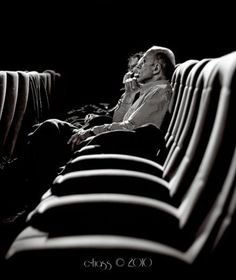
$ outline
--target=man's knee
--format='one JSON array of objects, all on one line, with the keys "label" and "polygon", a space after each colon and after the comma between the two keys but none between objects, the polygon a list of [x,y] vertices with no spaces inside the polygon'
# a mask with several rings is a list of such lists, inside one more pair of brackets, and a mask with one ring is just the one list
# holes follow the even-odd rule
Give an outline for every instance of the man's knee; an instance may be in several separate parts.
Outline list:
[{"label": "man's knee", "polygon": [[58,137],[59,133],[59,130],[58,125],[55,119],[51,119],[43,122],[36,126],[34,130],[28,134],[28,140],[30,141],[34,141],[34,139],[39,139],[41,140],[45,138],[49,140],[50,140],[52,136],[57,137]]},{"label": "man's knee", "polygon": [[76,127],[71,124],[67,122],[57,119],[48,119],[43,122],[33,127],[34,128],[32,132],[28,134],[29,139],[36,137],[47,137],[50,142],[51,137],[69,137],[74,128]]}]

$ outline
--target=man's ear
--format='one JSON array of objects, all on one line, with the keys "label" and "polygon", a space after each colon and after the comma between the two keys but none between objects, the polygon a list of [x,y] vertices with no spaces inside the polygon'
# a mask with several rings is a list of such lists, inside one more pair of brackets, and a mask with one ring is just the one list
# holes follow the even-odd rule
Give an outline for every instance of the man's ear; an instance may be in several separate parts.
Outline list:
[{"label": "man's ear", "polygon": [[155,63],[154,66],[153,74],[155,75],[160,73],[161,71],[161,65],[159,63]]}]

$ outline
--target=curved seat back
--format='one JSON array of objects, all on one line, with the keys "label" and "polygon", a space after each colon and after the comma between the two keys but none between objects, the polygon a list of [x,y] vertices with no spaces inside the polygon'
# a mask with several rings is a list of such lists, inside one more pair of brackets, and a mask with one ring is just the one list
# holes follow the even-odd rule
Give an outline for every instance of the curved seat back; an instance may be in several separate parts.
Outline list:
[{"label": "curved seat back", "polygon": [[18,92],[18,85],[19,81],[17,73],[12,71],[7,71],[6,73],[7,79],[6,88],[6,92],[4,102],[0,125],[0,153],[3,154],[4,152],[4,147],[14,116],[17,102]]},{"label": "curved seat back", "polygon": [[186,151],[191,135],[193,131],[197,116],[201,97],[202,90],[203,89],[196,85],[196,83],[201,71],[210,60],[211,59],[204,59],[196,64],[191,70],[187,80],[185,89],[186,91],[186,98],[185,107],[183,108],[183,112],[181,121],[173,143],[164,163],[163,167],[164,173],[164,178],[171,178],[176,170],[183,156]]},{"label": "curved seat back", "polygon": [[[233,168],[236,144],[236,139],[234,119],[234,115],[236,103],[235,88],[236,90],[236,51],[220,58],[215,68],[212,72],[208,89],[212,96],[219,95],[219,99],[217,109],[206,150],[203,157],[201,164],[196,175],[181,204],[180,211],[182,227],[186,226],[187,222],[191,222],[190,228],[193,229],[193,224],[204,217],[209,210],[216,199],[216,197],[228,192],[232,185],[228,185],[228,179],[232,179],[235,175],[236,170],[232,175],[231,170]],[[209,109],[213,109],[211,106]]]},{"label": "curved seat back", "polygon": [[184,96],[183,95],[183,89],[184,89],[187,78],[188,75],[191,69],[197,62],[197,60],[189,60],[185,62],[180,64],[176,69],[173,76],[173,81],[171,82],[173,89],[173,95],[170,104],[170,108],[172,115],[165,138],[165,142],[171,141],[170,139],[174,138],[175,132],[178,126],[178,122],[180,117],[180,113],[181,102],[183,106],[184,101],[182,101]]},{"label": "curved seat back", "polygon": [[28,100],[29,90],[29,77],[27,73],[26,72],[18,71],[19,84],[18,89],[18,95],[14,116],[12,122],[4,149],[6,151],[3,153],[9,157],[13,154],[19,133],[22,124],[23,118],[25,113]]},{"label": "curved seat back", "polygon": [[[218,62],[219,62],[219,59],[214,59],[207,63],[199,75],[198,80],[196,86],[197,90],[201,88],[201,99],[198,112],[196,121],[192,135],[186,152],[178,167],[177,171],[175,173],[171,178],[170,183],[170,191],[171,195],[176,201],[180,201],[182,197],[185,192],[189,187],[196,173],[206,149],[210,136],[211,131],[214,123],[219,99],[220,91],[220,86],[217,84],[212,82],[211,78]],[[164,179],[166,175],[164,170],[163,175]],[[180,200],[177,199],[179,195]]]},{"label": "curved seat back", "polygon": [[7,80],[7,76],[5,71],[0,71],[0,122],[1,120],[1,119],[3,111],[5,100],[6,94]]}]

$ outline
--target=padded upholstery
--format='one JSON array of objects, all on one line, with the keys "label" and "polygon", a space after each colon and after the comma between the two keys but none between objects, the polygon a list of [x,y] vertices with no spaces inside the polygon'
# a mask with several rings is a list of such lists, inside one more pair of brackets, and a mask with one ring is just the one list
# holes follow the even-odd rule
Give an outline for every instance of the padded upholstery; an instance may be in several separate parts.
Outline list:
[{"label": "padded upholstery", "polygon": [[8,137],[4,148],[5,150],[5,154],[9,156],[11,156],[13,153],[16,143],[23,119],[25,113],[28,100],[29,88],[29,74],[21,71],[18,71],[19,84],[18,89],[18,95],[16,107],[13,120],[10,129]]},{"label": "padded upholstery", "polygon": [[41,99],[43,104],[44,104],[42,108],[43,112],[43,118],[45,119],[50,117],[50,86],[48,82],[48,76],[50,76],[50,74],[48,73],[39,73],[40,83],[40,99]]},{"label": "padded upholstery", "polygon": [[4,102],[4,106],[1,118],[0,127],[0,152],[3,152],[3,148],[4,146],[13,120],[16,107],[18,92],[18,87],[19,79],[18,81],[18,76],[17,72],[7,71],[6,76],[7,74],[7,85],[5,98]]},{"label": "padded upholstery", "polygon": [[72,172],[67,173],[63,175],[59,175],[54,181],[51,187],[51,191],[53,195],[61,196],[66,195],[72,194],[93,193],[104,193],[108,192],[113,193],[118,193],[135,194],[144,196],[157,198],[161,198],[166,201],[170,201],[168,185],[164,180],[157,177],[153,175],[147,173],[120,169],[97,169],[93,170],[88,170]]},{"label": "padded upholstery", "polygon": [[186,80],[189,73],[189,72],[192,68],[198,61],[196,60],[188,60],[177,67],[173,75],[173,77],[171,83],[173,90],[173,94],[172,99],[170,104],[171,114],[172,112],[172,117],[169,124],[167,134],[166,132],[165,139],[167,143],[169,141],[168,140],[171,136],[173,132],[175,124],[179,115],[179,109],[183,96],[183,89],[185,85]]},{"label": "padded upholstery", "polygon": [[[186,99],[184,103],[184,107],[182,110],[182,117],[179,124],[174,138],[172,144],[166,157],[166,159],[163,165],[163,169],[167,169],[167,165],[171,160],[173,163],[173,153],[176,149],[178,144],[178,151],[184,153],[184,149],[186,149],[194,127],[199,106],[201,95],[201,89],[196,86],[197,79],[201,70],[202,70],[204,66],[208,63],[209,59],[205,59],[194,65],[187,79],[185,88],[183,90],[187,92],[184,95]],[[181,146],[179,143],[181,137]],[[169,171],[165,170],[166,174]]]},{"label": "padded upholstery", "polygon": [[2,71],[0,73],[0,119],[1,121],[4,105],[4,104],[6,96],[6,91],[7,81],[7,77],[6,72]]}]

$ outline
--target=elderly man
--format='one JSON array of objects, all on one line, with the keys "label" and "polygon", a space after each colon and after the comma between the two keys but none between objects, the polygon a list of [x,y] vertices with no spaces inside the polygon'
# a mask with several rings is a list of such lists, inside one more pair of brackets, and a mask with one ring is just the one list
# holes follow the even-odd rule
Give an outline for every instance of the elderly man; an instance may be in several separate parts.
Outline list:
[{"label": "elderly man", "polygon": [[[145,124],[150,123],[160,128],[161,126],[168,108],[172,93],[172,89],[169,82],[173,73],[175,65],[175,57],[172,51],[168,48],[157,46],[153,46],[145,52],[139,61],[136,67],[135,77],[126,80],[125,85],[125,91],[118,103],[113,116],[113,123],[93,127],[89,129],[74,129],[73,134],[68,141],[68,144],[71,145],[72,151],[76,150],[76,147],[83,141],[89,137],[108,131],[119,130],[132,130]],[[134,103],[134,99],[137,93],[140,93],[138,98]]]}]

